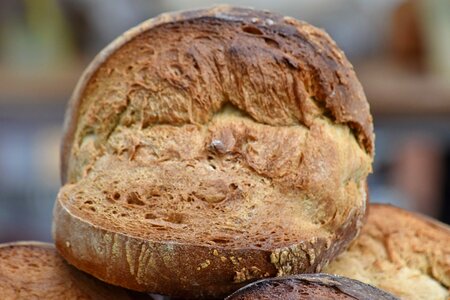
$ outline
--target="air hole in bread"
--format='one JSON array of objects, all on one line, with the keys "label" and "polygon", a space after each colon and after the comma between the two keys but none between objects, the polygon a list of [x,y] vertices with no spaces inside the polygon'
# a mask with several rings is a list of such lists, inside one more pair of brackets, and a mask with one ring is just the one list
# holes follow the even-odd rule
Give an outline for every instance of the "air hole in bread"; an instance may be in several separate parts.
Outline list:
[{"label": "air hole in bread", "polygon": [[254,26],[248,25],[247,26],[243,26],[242,29],[244,32],[255,35],[262,35],[263,33],[260,29]]},{"label": "air hole in bread", "polygon": [[156,187],[151,189],[150,192],[151,195],[157,197],[161,196],[163,193],[167,192],[167,188],[164,186],[158,186]]},{"label": "air hole in bread", "polygon": [[154,214],[152,213],[146,213],[145,215],[145,219],[155,219],[158,217]]},{"label": "air hole in bread", "polygon": [[120,193],[116,192],[113,194],[113,199],[115,200],[119,200],[121,196]]},{"label": "air hole in bread", "polygon": [[127,199],[127,203],[133,205],[137,205],[141,206],[145,204],[140,198],[140,195],[136,192],[132,192],[128,194]]},{"label": "air hole in bread", "polygon": [[88,200],[83,203],[85,204],[92,205],[93,203],[93,201],[89,200]]},{"label": "air hole in bread", "polygon": [[105,198],[109,203],[115,203],[115,201],[110,195],[106,195]]},{"label": "air hole in bread", "polygon": [[230,183],[232,184],[229,184],[229,188],[232,190],[237,190],[238,189],[238,185],[234,183]]},{"label": "air hole in bread", "polygon": [[270,38],[266,38],[265,36],[264,40],[266,43],[268,45],[274,48],[280,48],[280,47],[279,43],[275,40]]},{"label": "air hole in bread", "polygon": [[230,240],[226,238],[214,238],[210,240],[213,242],[219,244],[225,244],[229,243]]}]

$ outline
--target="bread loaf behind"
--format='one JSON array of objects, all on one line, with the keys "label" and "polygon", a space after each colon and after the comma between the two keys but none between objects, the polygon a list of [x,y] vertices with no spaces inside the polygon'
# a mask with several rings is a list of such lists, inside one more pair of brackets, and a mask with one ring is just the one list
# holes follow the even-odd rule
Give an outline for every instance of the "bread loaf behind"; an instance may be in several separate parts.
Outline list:
[{"label": "bread loaf behind", "polygon": [[68,265],[57,253],[53,245],[39,242],[15,242],[17,243],[0,244],[0,298],[5,300],[26,299],[128,299],[133,299],[126,291],[120,288],[108,285]]},{"label": "bread loaf behind", "polygon": [[342,254],[325,268],[323,272],[342,275],[362,281],[388,291],[404,299],[439,300],[447,300],[450,296],[449,290],[450,286],[450,228],[446,225],[422,216],[389,205],[371,204],[369,211],[368,221],[357,240],[351,244],[350,248]]},{"label": "bread loaf behind", "polygon": [[361,282],[340,276],[335,276],[324,274],[305,274],[303,275],[266,279],[247,285],[226,298],[226,300],[271,300],[276,299],[327,300],[331,299],[336,300],[393,300],[397,299],[393,295]]}]

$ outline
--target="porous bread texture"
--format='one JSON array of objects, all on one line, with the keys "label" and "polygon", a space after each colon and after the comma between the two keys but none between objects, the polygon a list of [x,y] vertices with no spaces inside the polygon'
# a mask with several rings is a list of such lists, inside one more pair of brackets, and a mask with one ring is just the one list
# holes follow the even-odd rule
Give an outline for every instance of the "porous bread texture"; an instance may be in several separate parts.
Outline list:
[{"label": "porous bread texture", "polygon": [[88,275],[83,273],[68,265],[58,254],[51,244],[36,242],[19,242],[21,243],[0,244],[0,298],[5,300],[30,299],[131,299],[124,290],[116,287],[109,286]]},{"label": "porous bread texture", "polygon": [[444,300],[450,299],[450,228],[445,225],[410,212],[391,206],[385,205],[371,204],[367,222],[364,226],[360,235],[356,241],[351,244],[350,248],[339,256],[323,270],[327,273],[338,274],[359,280],[386,290],[403,299]]},{"label": "porous bread texture", "polygon": [[[278,128],[258,124],[248,119],[226,115],[214,118],[210,125],[205,128],[188,125],[179,127],[165,126],[155,126],[144,132],[126,128],[112,136],[105,147],[122,154],[102,156],[86,176],[75,184],[67,184],[61,190],[59,196],[60,202],[77,217],[94,222],[99,226],[146,239],[238,248],[251,247],[270,249],[289,246],[303,240],[318,238],[328,239],[335,229],[343,225],[350,215],[363,214],[365,179],[368,170],[367,158],[361,151],[347,128],[334,125],[327,120],[319,119],[308,129],[298,126]],[[120,151],[128,139],[134,138],[141,142],[151,145],[150,150],[144,147],[133,154],[133,159],[129,159],[129,153]],[[223,154],[207,145],[215,141],[224,147]],[[154,151],[166,156],[162,161],[154,156]],[[183,148],[189,142],[189,149]]]},{"label": "porous bread texture", "polygon": [[343,54],[325,33],[305,23],[265,12],[227,7],[161,16],[133,29],[100,53],[82,77],[75,91],[66,116],[66,131],[62,146],[62,187],[55,206],[54,235],[57,248],[66,259],[79,268],[109,282],[130,288],[178,296],[221,297],[249,281],[264,277],[318,271],[358,233],[365,212],[367,175],[371,170],[373,147],[372,123],[367,102],[351,66]]},{"label": "porous bread texture", "polygon": [[292,276],[281,278],[276,278],[264,279],[248,285],[228,296],[225,300],[261,300],[284,299],[321,300],[344,300],[348,299],[359,300],[393,300],[397,299],[393,295],[361,282],[344,277],[325,274],[306,274],[302,275]]}]

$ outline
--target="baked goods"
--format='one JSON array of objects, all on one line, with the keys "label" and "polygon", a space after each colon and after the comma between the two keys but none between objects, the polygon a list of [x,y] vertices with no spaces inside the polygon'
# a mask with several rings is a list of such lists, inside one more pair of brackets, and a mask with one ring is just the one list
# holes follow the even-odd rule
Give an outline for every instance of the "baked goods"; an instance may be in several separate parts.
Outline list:
[{"label": "baked goods", "polygon": [[326,33],[300,21],[261,11],[222,6],[211,9],[163,15],[144,23],[124,34],[102,51],[84,73],[75,90],[67,111],[63,144],[61,170],[63,185],[58,196],[54,213],[54,238],[58,250],[71,264],[107,282],[136,290],[186,297],[221,297],[253,280],[266,277],[318,271],[354,238],[362,224],[366,200],[366,180],[373,158],[373,125],[367,101],[350,63]]},{"label": "baked goods", "polygon": [[449,288],[450,284],[450,227],[420,215],[387,205],[371,204],[369,212],[368,220],[357,240],[351,244],[350,248],[324,269],[324,272],[343,275],[376,286],[404,299],[444,300],[450,298]]},{"label": "baked goods", "polygon": [[70,266],[59,256],[52,244],[37,242],[15,242],[17,243],[0,244],[0,291],[1,299],[7,300],[12,299],[123,299],[134,299],[123,289],[116,287],[110,286],[88,275],[81,272]]},{"label": "baked goods", "polygon": [[339,276],[317,273],[319,274],[308,274],[277,278],[264,279],[250,284],[233,293],[225,300],[261,300],[286,299],[317,300],[346,300],[394,300],[398,298],[374,287],[355,280]]}]

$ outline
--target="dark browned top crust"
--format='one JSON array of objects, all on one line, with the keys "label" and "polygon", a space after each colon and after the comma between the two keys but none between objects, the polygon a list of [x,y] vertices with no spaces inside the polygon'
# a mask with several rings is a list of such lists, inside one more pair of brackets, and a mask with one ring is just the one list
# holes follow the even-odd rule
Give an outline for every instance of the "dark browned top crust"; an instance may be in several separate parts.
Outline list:
[{"label": "dark browned top crust", "polygon": [[18,243],[0,244],[0,298],[5,300],[14,299],[129,299],[133,299],[128,296],[126,291],[117,287],[110,286],[88,275],[83,273],[68,265],[57,253],[51,244],[36,242],[16,242]]},{"label": "dark browned top crust", "polygon": [[[110,103],[89,112],[91,120],[84,128],[80,128],[80,114],[86,113],[88,98],[93,89],[102,87],[101,75],[107,73],[110,80],[119,75],[125,85],[127,81],[134,82],[134,86],[127,88],[133,95],[153,93],[153,100],[161,99],[159,104],[140,104],[143,109],[147,105],[153,110],[139,120],[144,128],[153,123],[163,124],[204,123],[228,100],[259,122],[272,125],[289,125],[298,123],[308,126],[317,113],[315,106],[320,107],[320,113],[332,117],[335,122],[346,124],[353,130],[358,140],[368,153],[374,154],[374,140],[372,119],[364,93],[351,65],[343,53],[325,32],[301,21],[267,12],[224,6],[219,6],[211,9],[160,15],[127,32],[102,51],[84,73],[75,90],[67,111],[61,155],[61,174],[63,183],[74,180],[70,166],[74,142],[79,143],[86,134],[98,135],[101,141],[110,135],[129,103]],[[157,69],[126,70],[102,69],[105,62],[114,61],[118,50],[125,51],[129,47],[134,58],[149,60],[148,66],[157,65]],[[152,60],[155,48],[172,43],[171,36],[179,31],[188,37],[195,31],[201,32],[194,44],[188,39],[177,44]],[[124,79],[131,76],[149,76],[165,84],[155,86],[140,85],[139,79]],[[171,94],[182,96],[183,100],[172,99],[170,103],[163,99]],[[109,97],[112,92],[110,87],[97,97]],[[190,103],[190,107],[182,108],[176,104]],[[121,87],[117,86],[117,93],[123,93]],[[222,39],[231,39],[225,45]]]},{"label": "dark browned top crust", "polygon": [[366,180],[373,158],[372,122],[362,90],[348,61],[326,34],[308,24],[268,13],[228,7],[218,7],[207,10],[165,15],[146,22],[126,33],[100,54],[83,75],[74,93],[67,115],[62,164],[63,185],[58,196],[54,216],[54,238],[58,250],[71,264],[107,282],[137,290],[186,297],[222,297],[248,282],[267,277],[318,271],[356,236],[362,223],[366,205]]},{"label": "dark browned top crust", "polygon": [[344,300],[348,299],[367,300],[394,300],[398,298],[386,292],[361,282],[344,277],[325,274],[306,274],[302,275],[265,279],[252,283],[240,289],[225,299],[228,300],[272,300],[276,299],[303,300],[327,300],[331,299],[336,300],[340,299]]},{"label": "dark browned top crust", "polygon": [[387,205],[371,204],[367,222],[364,226],[358,239],[353,242],[348,250],[340,255],[325,268],[324,272],[342,275],[368,283],[390,292],[403,299],[414,300],[447,300],[450,296],[450,228],[446,225],[417,214],[409,212],[399,208]]}]

